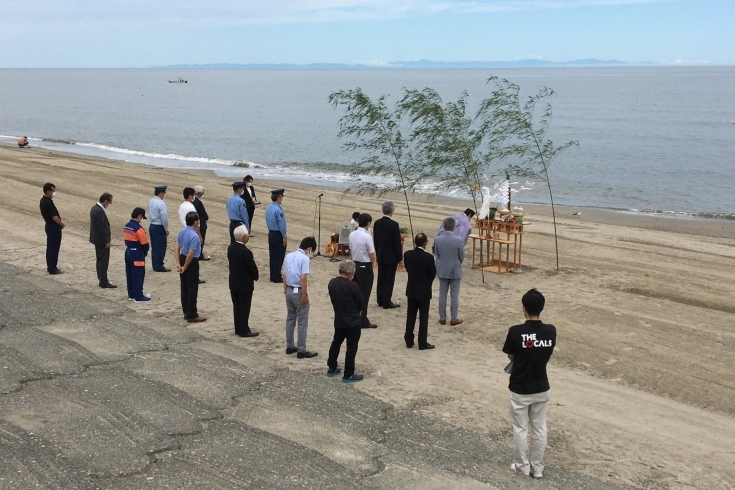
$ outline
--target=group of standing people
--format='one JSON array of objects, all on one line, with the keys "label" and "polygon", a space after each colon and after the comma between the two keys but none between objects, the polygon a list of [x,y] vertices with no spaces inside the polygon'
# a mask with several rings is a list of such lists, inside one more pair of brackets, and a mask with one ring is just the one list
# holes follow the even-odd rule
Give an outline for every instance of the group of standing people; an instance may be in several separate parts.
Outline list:
[{"label": "group of standing people", "polygon": [[[366,213],[353,213],[354,230],[350,235],[349,244],[353,260],[344,260],[339,265],[338,276],[330,280],[327,287],[334,312],[334,336],[329,350],[327,377],[343,374],[342,381],[348,383],[360,381],[364,376],[355,373],[355,361],[362,329],[378,327],[368,319],[368,306],[374,280],[374,266],[378,268],[376,294],[378,307],[392,309],[401,307],[392,298],[397,268],[403,264],[408,276],[406,295],[408,300],[404,340],[407,348],[412,348],[417,341],[419,350],[435,349],[428,341],[428,320],[434,279],[439,277],[439,324],[446,325],[447,295],[450,299],[450,326],[459,325],[458,311],[464,249],[471,227],[472,210],[445,218],[434,240],[431,254],[427,250],[430,241],[425,233],[414,236],[414,249],[403,253],[400,227],[393,217],[395,208],[392,202],[382,204],[383,216],[375,222],[372,237],[369,232],[373,217]],[[556,344],[556,328],[539,320],[546,301],[541,293],[532,289],[521,298],[526,323],[510,327],[503,349],[510,360],[509,402],[515,445],[512,468],[522,474],[541,479],[544,469],[543,457],[546,443],[546,409],[549,399],[549,387],[546,366]],[[319,247],[313,236],[304,238],[296,251],[285,256],[287,241],[286,219],[282,206],[285,189],[274,189],[265,216],[268,232],[270,281],[282,284],[286,303],[286,354],[296,354],[299,359],[318,356],[306,348],[309,308],[309,287],[310,255]],[[259,272],[252,253],[246,245],[251,237],[253,215],[257,202],[250,175],[241,182],[233,183],[233,195],[226,202],[231,240],[227,253],[235,332],[239,337],[255,337],[260,334],[250,328],[249,321],[255,281],[259,280]],[[145,209],[136,206],[123,230],[128,299],[137,302],[151,302],[151,295],[144,293],[145,259],[150,249],[154,272],[170,272],[164,264],[169,233],[168,211],[164,201],[167,185],[154,187],[154,196],[148,204],[150,240],[141,222],[147,218]],[[176,269],[180,276],[182,309],[186,320],[193,323],[206,321],[197,312],[198,285],[204,282],[199,277],[199,262],[209,260],[203,253],[209,216],[201,199],[205,189],[198,187],[183,189],[184,200],[179,208],[181,227],[175,245]],[[90,241],[95,247],[97,276],[100,288],[117,288],[107,278],[112,234],[106,210],[114,202],[111,193],[103,193],[90,211]],[[58,261],[64,223],[53,201],[57,186],[46,182],[40,204],[47,237],[46,261],[49,274],[62,274]],[[347,342],[343,372],[337,362],[342,345]],[[414,334],[417,317],[419,321],[418,339]],[[530,450],[528,442],[529,427],[531,438]]]}]

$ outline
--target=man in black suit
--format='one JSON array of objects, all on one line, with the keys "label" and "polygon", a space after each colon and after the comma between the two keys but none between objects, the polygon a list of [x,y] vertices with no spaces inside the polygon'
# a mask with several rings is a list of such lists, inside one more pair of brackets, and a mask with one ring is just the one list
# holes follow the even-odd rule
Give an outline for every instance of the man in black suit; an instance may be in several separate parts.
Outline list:
[{"label": "man in black suit", "polygon": [[235,332],[238,337],[257,337],[259,333],[251,330],[249,326],[249,318],[254,287],[254,283],[259,277],[259,272],[252,253],[245,245],[249,239],[248,230],[243,224],[232,230],[236,241],[228,246],[227,253],[229,264],[229,285],[233,306]]},{"label": "man in black suit", "polygon": [[195,194],[193,202],[192,202],[196,211],[200,218],[200,232],[202,243],[202,253],[198,260],[206,261],[210,260],[210,256],[205,256],[203,252],[207,228],[208,215],[201,199],[204,193],[204,188],[201,186],[195,186]]},{"label": "man in black suit", "polygon": [[414,331],[417,312],[419,313],[419,327],[418,338],[419,350],[434,349],[435,346],[427,342],[428,328],[428,318],[432,293],[432,285],[436,275],[436,268],[433,255],[425,251],[428,244],[428,237],[423,233],[418,233],[415,238],[416,249],[404,253],[404,262],[408,277],[406,292],[408,302],[406,328],[404,339],[408,348],[412,348],[414,344]]},{"label": "man in black suit", "polygon": [[253,177],[250,175],[246,175],[243,180],[245,184],[245,191],[241,197],[245,200],[246,206],[246,210],[248,214],[249,222],[250,226],[249,233],[251,237],[252,235],[253,218],[256,205],[260,204],[256,197],[254,188],[253,183]]},{"label": "man in black suit", "polygon": [[395,208],[393,202],[386,202],[381,206],[384,216],[374,223],[373,235],[378,266],[377,295],[377,304],[385,309],[396,308],[400,305],[392,303],[392,295],[397,267],[403,260],[403,253],[401,245],[401,238],[399,224],[392,219]]},{"label": "man in black suit", "polygon": [[107,273],[109,264],[111,240],[111,233],[110,224],[105,211],[108,206],[112,204],[113,196],[108,193],[103,193],[100,197],[98,202],[91,208],[90,215],[90,235],[89,242],[95,245],[96,257],[96,270],[100,288],[116,288],[117,286],[108,282]]}]

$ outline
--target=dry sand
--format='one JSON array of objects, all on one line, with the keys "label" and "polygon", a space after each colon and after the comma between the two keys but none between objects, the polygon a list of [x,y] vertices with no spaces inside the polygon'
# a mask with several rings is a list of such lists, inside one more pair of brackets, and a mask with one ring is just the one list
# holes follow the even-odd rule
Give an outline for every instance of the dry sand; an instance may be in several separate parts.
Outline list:
[{"label": "dry sand", "polygon": [[[548,299],[543,318],[557,326],[560,338],[550,366],[552,397],[549,409],[549,472],[557,465],[644,488],[735,488],[735,329],[731,324],[735,309],[735,223],[647,218],[585,209],[579,218],[572,217],[573,208],[558,210],[561,271],[555,271],[553,230],[548,208],[527,206],[529,226],[524,239],[524,273],[499,276],[466,268],[460,298],[460,317],[466,321],[458,327],[438,326],[435,296],[430,317],[429,339],[437,350],[420,352],[404,346],[405,309],[381,310],[371,301],[370,317],[380,328],[363,332],[356,367],[367,379],[355,387],[393,404],[507,440],[510,460],[512,441],[506,409],[507,377],[502,370],[507,361],[500,350],[508,327],[522,321],[520,297],[528,288],[537,287]],[[183,186],[204,185],[204,201],[210,216],[206,250],[213,260],[202,264],[203,285],[199,295],[200,311],[209,321],[188,328],[232,344],[263,353],[292,369],[323,376],[332,329],[332,311],[325,286],[338,267],[326,258],[313,258],[310,279],[311,308],[308,347],[321,353],[316,359],[300,360],[284,354],[285,310],[281,286],[267,281],[268,251],[263,212],[270,188],[285,186],[291,252],[302,237],[312,234],[316,195],[323,190],[322,251],[330,233],[356,209],[379,217],[381,199],[342,195],[340,190],[280,182],[254,181],[263,206],[256,213],[251,246],[264,279],[256,284],[251,325],[262,334],[257,339],[239,339],[233,335],[225,253],[229,239],[224,201],[231,194],[230,182],[206,172],[184,172],[7,146],[0,148],[0,220],[6,225],[0,245],[3,260],[48,278],[125,304],[122,228],[134,206],[146,206],[156,184],[165,182],[173,235],[178,231],[177,213]],[[109,278],[121,287],[115,290],[99,290],[94,270],[94,247],[88,243],[88,211],[102,191],[114,194],[114,204],[107,210],[114,233]],[[45,274],[45,236],[38,206],[45,181],[56,183],[58,195],[55,201],[66,224],[59,263],[68,273],[53,278]],[[181,318],[177,275],[147,272],[145,289],[153,294],[153,303],[128,305],[155,318]],[[413,200],[414,230],[433,235],[441,219],[466,207],[466,203],[446,198],[417,197]],[[396,196],[396,220],[407,227],[406,205]],[[405,275],[399,273],[393,299],[404,299]],[[168,266],[172,265],[173,240],[169,240]]]}]

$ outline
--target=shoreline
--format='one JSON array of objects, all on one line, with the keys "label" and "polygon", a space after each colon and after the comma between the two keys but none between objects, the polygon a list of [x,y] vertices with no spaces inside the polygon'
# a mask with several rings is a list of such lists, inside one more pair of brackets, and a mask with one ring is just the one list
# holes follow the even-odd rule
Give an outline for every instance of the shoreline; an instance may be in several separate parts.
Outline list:
[{"label": "shoreline", "polygon": [[[628,210],[581,206],[556,205],[557,218],[567,218],[578,212],[579,216],[574,217],[574,221],[622,226],[668,232],[676,232],[691,235],[705,235],[717,238],[735,238],[735,221],[717,218],[705,218],[688,216],[653,215],[641,212],[632,212]],[[103,161],[131,166],[135,168],[149,168],[185,174],[198,175],[229,182],[241,180],[236,177],[218,175],[214,169],[180,168],[163,167],[151,164],[104,157],[92,156],[71,152],[35,147],[21,149],[11,144],[0,142],[0,148],[18,151],[28,151],[92,161]],[[319,191],[338,191],[342,194],[347,185],[324,185],[292,177],[285,177],[281,180],[257,177],[257,168],[237,167],[242,175],[250,174],[265,187],[277,188],[282,186],[284,181],[291,183],[297,188],[312,188]],[[409,199],[409,203],[440,203],[444,205],[455,206],[459,211],[472,205],[472,200],[451,196],[423,193],[415,193]],[[514,204],[521,204],[528,214],[552,217],[551,204],[532,204],[514,201]],[[405,202],[402,193],[392,193],[388,195],[393,202]],[[357,195],[353,191],[345,197]]]},{"label": "shoreline", "polygon": [[[326,186],[318,182],[330,179],[330,175],[321,170],[313,170],[313,172],[323,172],[316,175],[307,176],[307,171],[303,171],[304,175],[297,175],[302,170],[297,170],[295,175],[289,175],[276,179],[269,174],[289,171],[288,167],[271,167],[267,165],[250,162],[238,162],[246,165],[228,165],[220,163],[221,168],[192,168],[161,165],[154,162],[130,161],[110,155],[105,156],[38,146],[31,146],[31,150],[71,156],[105,160],[133,165],[142,165],[155,168],[193,173],[204,172],[217,178],[237,180],[238,175],[263,173],[267,176],[259,180],[265,181],[283,180],[301,185],[308,185],[328,189],[346,189],[350,183],[339,179]],[[557,209],[565,209],[577,211],[584,210],[594,213],[602,212],[628,215],[638,218],[649,218],[681,221],[694,221],[735,223],[735,214],[703,212],[692,213],[660,210],[640,210],[621,208],[610,208],[588,205],[556,205]],[[467,208],[471,198],[418,192],[414,195],[431,196],[438,198],[451,198],[463,203]],[[527,202],[520,200],[520,204],[526,207],[551,208],[549,203]],[[213,162],[220,159],[205,157],[179,157],[189,158],[193,161],[208,161]],[[49,141],[53,143],[71,145],[75,143],[64,141],[34,139],[34,141]],[[14,143],[0,140],[0,147],[15,148]],[[644,227],[649,222],[644,219],[634,221]],[[654,228],[664,230],[669,228],[657,224]],[[603,219],[607,223],[614,224],[615,220]],[[684,225],[684,229],[692,229],[692,227]],[[339,177],[345,180],[346,173]],[[314,163],[315,168],[321,165]],[[693,233],[697,233],[695,225]]]}]

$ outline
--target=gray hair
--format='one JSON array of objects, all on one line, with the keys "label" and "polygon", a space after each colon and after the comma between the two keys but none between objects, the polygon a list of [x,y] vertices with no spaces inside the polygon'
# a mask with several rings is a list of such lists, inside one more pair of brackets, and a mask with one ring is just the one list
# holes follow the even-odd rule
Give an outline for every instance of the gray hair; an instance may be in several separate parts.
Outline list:
[{"label": "gray hair", "polygon": [[452,231],[455,229],[456,223],[454,218],[452,217],[448,217],[443,220],[443,221],[442,225],[444,230],[447,231]]},{"label": "gray hair", "polygon": [[348,259],[343,261],[339,265],[339,274],[343,274],[351,276],[355,273],[356,269],[356,265],[354,261]]},{"label": "gray hair", "polygon": [[204,192],[204,188],[201,186],[195,186],[195,193],[202,193]]},{"label": "gray hair", "polygon": [[233,230],[233,235],[235,239],[239,241],[241,239],[245,236],[249,235],[249,233],[247,228],[244,224],[237,227]]},{"label": "gray hair", "polygon": [[384,215],[387,215],[394,211],[395,209],[393,202],[389,201],[382,204],[382,211]]}]

